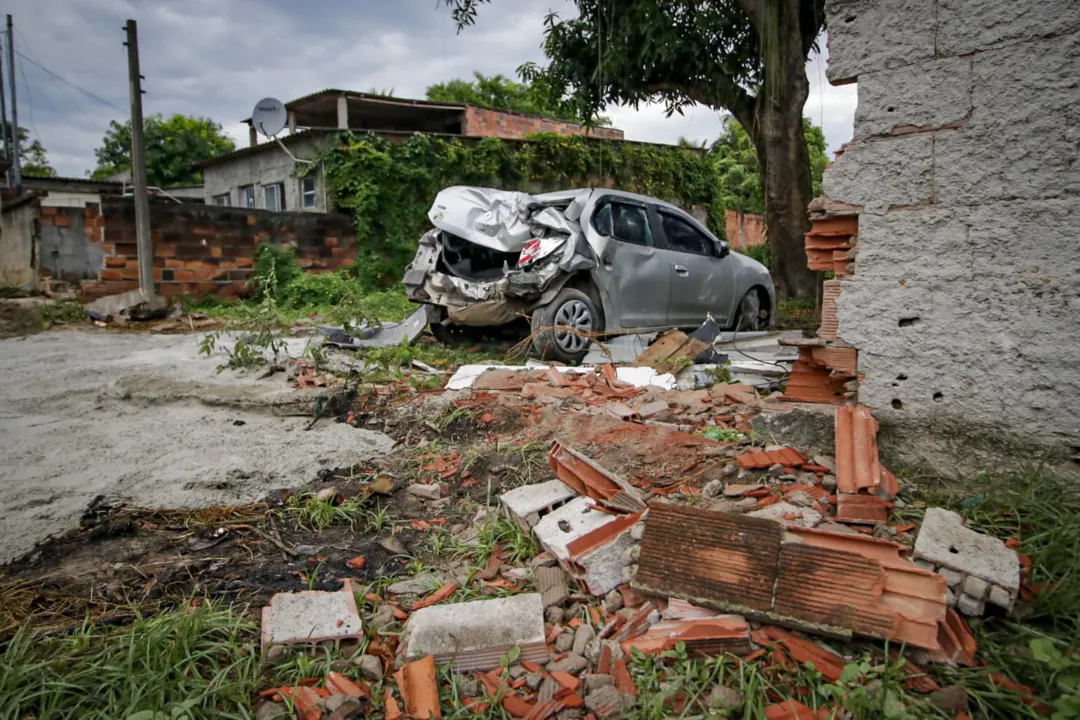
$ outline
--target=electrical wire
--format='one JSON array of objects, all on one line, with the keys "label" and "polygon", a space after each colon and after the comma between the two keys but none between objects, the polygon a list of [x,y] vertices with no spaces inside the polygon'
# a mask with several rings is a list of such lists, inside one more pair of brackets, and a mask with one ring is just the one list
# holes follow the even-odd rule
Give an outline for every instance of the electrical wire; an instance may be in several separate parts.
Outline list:
[{"label": "electrical wire", "polygon": [[26,61],[42,70],[57,80],[75,89],[102,104],[121,112],[125,111],[122,108],[103,98],[68,81],[58,74],[21,52],[16,49],[16,54]]},{"label": "electrical wire", "polygon": [[[71,93],[60,85],[56,78],[56,74],[46,70],[46,74],[55,87],[67,98],[70,99],[78,112],[84,119],[88,119],[86,112]],[[30,43],[22,32],[16,26],[15,31],[18,35],[21,42],[22,46],[26,47],[32,59],[28,59],[20,53],[23,59],[33,63],[40,68],[44,68],[31,48]],[[54,111],[61,115],[54,107]]]}]

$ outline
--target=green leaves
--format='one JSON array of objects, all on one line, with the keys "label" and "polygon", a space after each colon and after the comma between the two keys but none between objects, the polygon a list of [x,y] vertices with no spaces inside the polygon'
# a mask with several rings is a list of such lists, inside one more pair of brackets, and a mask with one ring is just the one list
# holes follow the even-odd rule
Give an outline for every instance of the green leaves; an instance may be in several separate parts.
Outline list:
[{"label": "green leaves", "polygon": [[[161,113],[144,118],[144,135],[146,147],[148,185],[164,188],[202,183],[202,172],[190,165],[194,162],[234,151],[236,145],[222,130],[221,125],[208,118],[184,116],[177,113],[166,120]],[[94,151],[99,163],[90,177],[102,179],[118,171],[131,168],[131,121],[122,124],[112,121],[100,147]]]},{"label": "green leaves", "polygon": [[611,182],[614,187],[664,199],[689,210],[697,206],[708,212],[710,228],[722,238],[724,225],[723,210],[716,200],[718,186],[714,168],[706,153],[692,149],[652,146],[541,133],[520,144],[489,137],[473,144],[460,140],[417,135],[397,144],[376,136],[344,134],[338,142],[332,142],[323,157],[327,187],[338,209],[353,214],[361,255],[350,271],[369,288],[398,281],[407,263],[412,260],[419,237],[431,227],[426,215],[437,192],[450,185],[477,185],[534,192],[600,185],[601,178]]}]

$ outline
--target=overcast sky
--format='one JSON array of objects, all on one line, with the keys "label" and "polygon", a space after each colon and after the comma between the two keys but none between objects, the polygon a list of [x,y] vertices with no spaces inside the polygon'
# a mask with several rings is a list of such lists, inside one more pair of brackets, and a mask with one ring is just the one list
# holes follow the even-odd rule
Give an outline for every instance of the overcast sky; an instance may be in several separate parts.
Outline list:
[{"label": "overcast sky", "polygon": [[[8,0],[4,7],[14,15],[16,57],[19,122],[46,146],[51,163],[61,175],[81,177],[95,165],[94,151],[112,119],[123,121],[130,115],[123,27],[126,18],[138,20],[145,95],[143,112],[207,116],[222,124],[241,147],[247,144],[246,126],[240,124],[261,97],[272,96],[285,101],[325,88],[393,90],[396,96],[422,98],[427,85],[479,72],[515,77],[515,69],[525,61],[542,62],[543,18],[550,9],[569,14],[574,5],[566,0],[497,0],[481,8],[476,25],[457,35],[449,11],[432,0],[63,0]],[[657,107],[610,108],[607,112],[628,139],[675,144],[681,136],[712,142],[719,134],[720,118],[715,111],[697,106],[669,118]],[[817,57],[808,66],[811,93],[804,114],[823,126],[831,152],[850,139],[856,100],[855,86],[822,88],[824,65]]]}]

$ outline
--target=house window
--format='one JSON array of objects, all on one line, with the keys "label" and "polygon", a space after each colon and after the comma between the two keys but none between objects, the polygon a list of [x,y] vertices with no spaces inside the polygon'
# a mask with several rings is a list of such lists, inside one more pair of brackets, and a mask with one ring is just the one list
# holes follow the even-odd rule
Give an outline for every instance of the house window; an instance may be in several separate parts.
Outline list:
[{"label": "house window", "polygon": [[247,208],[255,208],[255,189],[254,185],[246,185],[239,188],[240,207]]},{"label": "house window", "polygon": [[313,209],[316,205],[316,186],[314,177],[309,176],[300,179],[300,184],[301,204],[303,209]]},{"label": "house window", "polygon": [[230,193],[224,193],[217,195],[213,196],[213,204],[217,206],[230,206],[231,202]]},{"label": "house window", "polygon": [[276,212],[284,210],[284,189],[283,184],[278,183],[263,186],[264,193],[265,209]]}]

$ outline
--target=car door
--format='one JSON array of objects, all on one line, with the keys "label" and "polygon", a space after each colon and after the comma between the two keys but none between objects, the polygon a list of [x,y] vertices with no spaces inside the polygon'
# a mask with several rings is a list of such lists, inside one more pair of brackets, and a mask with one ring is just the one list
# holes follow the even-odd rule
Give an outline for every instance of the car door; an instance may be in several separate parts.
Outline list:
[{"label": "car door", "polygon": [[656,206],[655,213],[669,260],[671,281],[670,323],[682,327],[695,327],[704,321],[707,313],[711,313],[715,321],[725,327],[732,316],[734,302],[734,265],[729,254],[719,241],[687,215],[667,207]]},{"label": "car door", "polygon": [[671,290],[670,263],[664,258],[659,257],[650,224],[647,205],[632,200],[610,196],[599,199],[592,215],[591,222],[594,230],[601,235],[614,239],[604,248],[597,271],[598,279],[612,300],[618,314],[618,323],[623,328],[661,327],[667,324],[667,301]]}]

